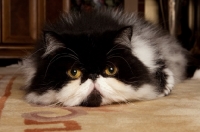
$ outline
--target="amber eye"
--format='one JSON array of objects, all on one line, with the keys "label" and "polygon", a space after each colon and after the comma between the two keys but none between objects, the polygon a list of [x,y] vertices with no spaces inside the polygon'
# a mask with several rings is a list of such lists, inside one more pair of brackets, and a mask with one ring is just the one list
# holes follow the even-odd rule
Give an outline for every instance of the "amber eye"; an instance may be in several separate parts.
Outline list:
[{"label": "amber eye", "polygon": [[113,66],[107,66],[105,70],[105,73],[110,76],[111,76],[115,75],[118,71],[117,67]]},{"label": "amber eye", "polygon": [[69,76],[70,77],[73,79],[75,79],[79,78],[82,74],[80,70],[78,69],[69,69],[67,72],[67,73]]}]

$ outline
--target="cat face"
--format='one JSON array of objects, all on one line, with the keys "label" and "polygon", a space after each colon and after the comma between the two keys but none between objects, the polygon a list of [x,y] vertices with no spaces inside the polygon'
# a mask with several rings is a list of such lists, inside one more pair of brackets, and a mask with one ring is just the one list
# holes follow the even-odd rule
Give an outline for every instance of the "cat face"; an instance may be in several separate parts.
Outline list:
[{"label": "cat face", "polygon": [[96,106],[114,103],[115,102],[125,102],[136,99],[147,98],[155,98],[156,91],[152,92],[153,86],[148,83],[153,80],[150,79],[148,69],[132,54],[131,45],[131,41],[132,27],[125,27],[116,31],[109,31],[102,33],[95,33],[67,34],[63,33],[61,34],[57,34],[53,32],[45,32],[43,44],[45,48],[41,50],[35,62],[37,65],[28,90],[26,98],[29,102],[47,105],[54,103],[58,103],[67,106],[75,106],[79,105],[86,106]]}]

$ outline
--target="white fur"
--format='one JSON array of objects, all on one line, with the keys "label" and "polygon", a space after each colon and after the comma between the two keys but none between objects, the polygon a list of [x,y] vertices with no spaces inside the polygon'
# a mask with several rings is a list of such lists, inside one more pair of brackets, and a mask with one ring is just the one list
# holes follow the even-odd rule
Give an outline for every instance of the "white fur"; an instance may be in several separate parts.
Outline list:
[{"label": "white fur", "polygon": [[156,98],[158,94],[155,90],[155,87],[151,85],[147,84],[142,85],[140,88],[136,89],[133,87],[129,85],[127,85],[113,78],[105,78],[101,76],[96,80],[96,85],[95,85],[97,90],[101,93],[103,98],[102,99],[102,105],[114,103],[112,102],[127,102],[133,100],[139,100],[152,99]]},{"label": "white fur", "polygon": [[193,79],[200,79],[200,69],[196,70],[192,78]]},{"label": "white fur", "polygon": [[56,102],[56,93],[57,95],[56,91],[50,90],[48,90],[45,94],[39,95],[34,92],[32,92],[26,95],[25,99],[29,102],[37,104],[48,105]]},{"label": "white fur", "polygon": [[[187,61],[184,55],[184,51],[172,37],[167,35],[160,35],[159,28],[155,27],[150,24],[146,24],[141,20],[134,14],[124,14],[121,12],[102,12],[103,14],[113,18],[121,25],[133,25],[133,33],[131,43],[132,54],[136,56],[150,71],[150,72],[154,73],[159,66],[155,64],[157,60],[162,59],[165,61],[167,69],[163,70],[168,76],[167,80],[167,84],[163,94],[159,94],[156,87],[152,85],[148,84],[144,84],[140,87],[136,88],[130,85],[125,84],[113,78],[105,78],[100,75],[94,83],[90,78],[82,84],[80,79],[74,80],[64,86],[57,92],[50,90],[43,94],[39,95],[34,92],[27,94],[26,98],[29,102],[45,104],[55,103],[59,102],[66,106],[74,106],[78,105],[87,99],[88,95],[96,88],[101,94],[102,98],[102,104],[100,105],[110,104],[114,102],[126,102],[134,100],[139,100],[152,99],[163,96],[169,94],[175,84],[183,79],[185,73],[183,72],[186,65]],[[64,48],[63,45],[50,36],[46,36],[49,43],[47,45],[46,50],[42,57],[45,57],[52,52],[60,48]],[[27,76],[27,80],[26,84],[29,85],[31,80],[34,75],[36,70],[34,64],[31,65],[31,61],[28,61]],[[73,22],[80,15],[74,16],[68,15],[65,21],[62,21],[72,24]],[[195,73],[194,78],[200,78],[200,70]],[[122,38],[122,40],[126,42],[128,38]],[[159,51],[160,55],[156,53]]]},{"label": "white fur", "polygon": [[62,43],[59,42],[54,38],[50,35],[48,34],[46,34],[46,38],[47,42],[46,45],[45,52],[42,56],[43,59],[45,57],[56,50],[60,48],[65,48]]},{"label": "white fur", "polygon": [[148,42],[139,37],[133,37],[131,42],[132,46],[132,51],[133,55],[134,55],[147,67],[153,72],[157,67],[155,64],[155,50],[153,46],[147,44]]},{"label": "white fur", "polygon": [[183,49],[178,45],[177,46],[176,42],[172,42],[174,43],[166,43],[161,45],[160,48],[162,49],[160,49],[166,62],[167,67],[173,72],[173,75],[175,80],[174,80],[175,82],[174,83],[176,84],[180,82],[185,79],[185,72],[184,72],[186,67],[187,61],[183,53]]},{"label": "white fur", "polygon": [[87,98],[87,97],[92,91],[94,87],[94,85],[91,79],[89,79],[85,82],[82,85],[80,79],[76,80],[75,80],[65,86],[59,91],[57,95],[57,99],[58,101],[63,103],[63,105],[68,106],[75,106],[80,104],[83,100]]},{"label": "white fur", "polygon": [[127,85],[113,78],[105,78],[101,76],[94,82],[90,79],[89,79],[85,82],[82,84],[80,84],[80,79],[76,80],[73,81],[65,86],[59,91],[57,92],[53,90],[50,90],[45,93],[41,95],[39,95],[33,92],[28,94],[27,93],[26,100],[29,102],[38,104],[47,105],[54,103],[61,103],[65,106],[73,106],[80,105],[83,101],[87,99],[88,95],[96,88],[101,94],[102,98],[102,102],[101,105],[110,104],[114,102],[126,102],[134,100],[140,100],[153,99],[159,96],[155,89],[157,89],[155,87],[149,84],[145,84],[140,87],[136,89],[130,85]]},{"label": "white fur", "polygon": [[164,93],[166,94],[164,95],[168,95],[171,91],[174,86],[174,82],[175,83],[172,71],[168,69],[164,69],[164,71],[167,75],[168,79],[167,77],[166,82],[167,83],[165,87]]},{"label": "white fur", "polygon": [[52,42],[51,43],[53,44],[51,44],[47,47],[45,52],[42,56],[43,59],[45,57],[56,50],[60,48],[64,48],[64,46],[62,46],[58,43],[59,44],[56,44]]}]

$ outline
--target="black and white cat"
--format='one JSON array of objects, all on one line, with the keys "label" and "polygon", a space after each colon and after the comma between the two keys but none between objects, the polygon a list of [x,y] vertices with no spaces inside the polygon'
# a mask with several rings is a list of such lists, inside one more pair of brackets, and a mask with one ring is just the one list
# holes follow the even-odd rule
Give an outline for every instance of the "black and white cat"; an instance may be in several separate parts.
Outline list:
[{"label": "black and white cat", "polygon": [[43,34],[36,47],[35,52],[28,59],[24,60],[24,69],[27,78],[26,85],[27,93],[25,98],[29,102],[43,105],[58,104],[65,106],[99,106],[113,103],[128,102],[136,100],[146,100],[153,99],[164,96],[169,94],[174,86],[176,84],[188,77],[192,77],[196,69],[195,76],[200,78],[200,70],[196,70],[198,66],[191,66],[189,60],[190,56],[188,52],[180,46],[176,39],[166,33],[156,26],[138,17],[134,14],[125,14],[119,11],[104,10],[106,11],[97,11],[86,13],[63,14],[58,21],[52,24],[47,24],[43,30]]}]

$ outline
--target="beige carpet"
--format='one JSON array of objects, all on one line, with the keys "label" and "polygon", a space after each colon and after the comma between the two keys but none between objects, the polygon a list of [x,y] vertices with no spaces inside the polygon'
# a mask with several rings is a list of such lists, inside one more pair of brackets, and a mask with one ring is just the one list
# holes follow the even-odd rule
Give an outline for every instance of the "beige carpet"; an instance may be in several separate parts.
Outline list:
[{"label": "beige carpet", "polygon": [[19,74],[17,67],[8,67],[6,68],[0,68],[0,132],[50,132],[54,131],[63,132],[67,131],[102,132],[173,132],[200,132],[200,80],[187,80],[175,87],[173,91],[169,96],[155,100],[147,101],[135,102],[128,104],[118,104],[94,108],[78,107],[68,107],[64,108],[49,106],[37,106],[31,105],[23,100],[24,92],[20,88],[23,84],[24,80],[21,74]]}]

